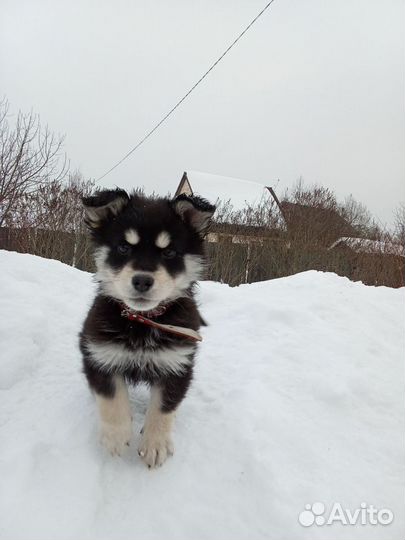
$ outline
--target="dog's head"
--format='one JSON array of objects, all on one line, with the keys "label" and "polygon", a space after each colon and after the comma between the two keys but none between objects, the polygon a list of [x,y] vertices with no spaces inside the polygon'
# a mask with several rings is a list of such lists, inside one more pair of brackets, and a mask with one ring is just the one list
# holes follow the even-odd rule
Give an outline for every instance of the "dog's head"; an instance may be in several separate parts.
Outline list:
[{"label": "dog's head", "polygon": [[161,303],[185,296],[192,283],[201,278],[204,270],[203,251],[203,239],[208,229],[215,207],[202,198],[180,195],[172,200],[164,198],[146,198],[137,194],[128,195],[123,189],[98,191],[94,196],[84,198],[85,220],[96,246],[95,255],[97,278],[100,282],[102,292],[123,302],[133,309],[141,311],[151,310]]}]

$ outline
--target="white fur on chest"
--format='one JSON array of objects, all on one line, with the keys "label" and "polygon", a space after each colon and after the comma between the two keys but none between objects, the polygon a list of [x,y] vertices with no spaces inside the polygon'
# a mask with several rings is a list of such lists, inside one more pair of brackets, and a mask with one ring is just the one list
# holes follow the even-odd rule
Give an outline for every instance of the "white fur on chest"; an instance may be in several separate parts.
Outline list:
[{"label": "white fur on chest", "polygon": [[190,365],[191,361],[189,357],[195,350],[195,345],[188,345],[169,348],[149,349],[137,349],[131,350],[123,345],[110,342],[101,342],[87,341],[86,348],[91,355],[93,361],[106,370],[115,370],[116,368],[127,369],[134,368],[178,374],[182,373],[186,366]]}]

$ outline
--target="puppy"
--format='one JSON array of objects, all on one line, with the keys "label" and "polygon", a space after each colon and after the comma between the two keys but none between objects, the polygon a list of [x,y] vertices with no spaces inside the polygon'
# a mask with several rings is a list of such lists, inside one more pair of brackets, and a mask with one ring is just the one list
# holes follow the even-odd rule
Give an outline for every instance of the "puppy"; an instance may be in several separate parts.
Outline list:
[{"label": "puppy", "polygon": [[208,229],[215,207],[202,198],[181,195],[172,200],[165,198],[146,198],[135,193],[129,195],[121,189],[100,191],[93,196],[84,198],[85,220],[95,246],[96,278],[100,286],[80,333],[80,347],[83,357],[84,372],[90,387],[95,395],[100,418],[102,443],[110,453],[120,455],[130,442],[132,431],[132,420],[127,385],[145,382],[150,386],[150,399],[138,452],[140,456],[150,468],[160,466],[173,451],[171,435],[175,412],[185,395],[192,379],[194,359],[199,338],[198,330],[202,322],[193,295],[194,283],[203,276],[204,264],[203,239]]}]

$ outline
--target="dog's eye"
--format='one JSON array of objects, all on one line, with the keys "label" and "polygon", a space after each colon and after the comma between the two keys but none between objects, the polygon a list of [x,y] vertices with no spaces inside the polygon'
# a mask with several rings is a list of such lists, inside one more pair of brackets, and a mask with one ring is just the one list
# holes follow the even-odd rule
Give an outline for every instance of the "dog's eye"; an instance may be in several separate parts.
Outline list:
[{"label": "dog's eye", "polygon": [[131,247],[127,244],[121,244],[117,246],[117,250],[119,254],[124,255],[125,255],[129,252],[130,248]]},{"label": "dog's eye", "polygon": [[174,258],[177,254],[175,250],[169,248],[164,250],[163,250],[162,254],[164,258],[169,259],[170,259]]}]

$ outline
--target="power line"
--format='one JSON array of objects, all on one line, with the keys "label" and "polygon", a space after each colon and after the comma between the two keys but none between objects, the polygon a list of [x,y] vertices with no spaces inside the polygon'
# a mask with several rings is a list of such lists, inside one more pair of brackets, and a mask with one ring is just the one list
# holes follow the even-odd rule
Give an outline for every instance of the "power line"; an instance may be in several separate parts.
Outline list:
[{"label": "power line", "polygon": [[244,35],[270,6],[275,0],[270,0],[260,12],[256,16],[244,29],[227,48],[220,56],[198,80],[187,92],[169,111],[139,142],[111,168],[96,180],[98,181],[102,179],[115,169],[132,154],[160,127],[194,90],[208,75]]}]

